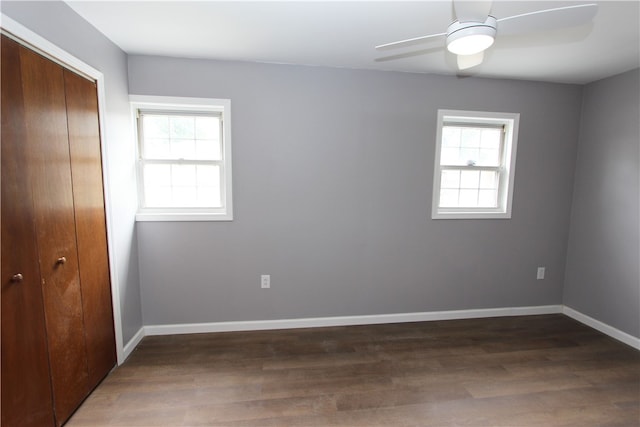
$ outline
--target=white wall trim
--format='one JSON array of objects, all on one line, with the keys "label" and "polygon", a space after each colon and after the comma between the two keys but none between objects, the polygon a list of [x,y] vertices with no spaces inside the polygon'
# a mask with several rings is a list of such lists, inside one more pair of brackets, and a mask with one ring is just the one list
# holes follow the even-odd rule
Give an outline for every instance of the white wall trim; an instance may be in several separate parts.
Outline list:
[{"label": "white wall trim", "polygon": [[288,319],[256,321],[240,321],[153,325],[144,326],[137,333],[126,345],[124,349],[124,358],[128,357],[139,343],[146,336],[222,332],[249,331],[304,328],[335,326],[343,326],[431,321],[498,317],[555,314],[564,314],[613,338],[640,350],[640,338],[637,338],[592,318],[564,305],[536,306],[459,310],[371,315]]},{"label": "white wall trim", "polygon": [[104,190],[108,250],[110,255],[109,260],[112,300],[116,346],[116,351],[118,364],[122,364],[126,358],[123,345],[122,324],[120,305],[120,299],[116,249],[113,233],[113,210],[110,197],[111,189],[108,174],[108,154],[106,148],[106,133],[105,129],[106,113],[104,78],[103,73],[87,64],[31,30],[5,15],[0,13],[0,27],[3,33],[37,51],[62,66],[96,81],[98,94],[98,103]]},{"label": "white wall trim", "polygon": [[342,326],[429,321],[512,316],[562,313],[562,305],[542,306],[505,308],[461,310],[389,314],[311,318],[253,321],[242,321],[157,325],[148,325],[144,327],[145,336],[198,333],[285,329],[289,329],[334,326]]},{"label": "white wall trim", "polygon": [[607,324],[593,318],[565,305],[563,308],[562,313],[576,320],[613,338],[639,350],[640,350],[640,338],[635,337]]},{"label": "white wall trim", "polygon": [[145,336],[145,328],[141,327],[138,331],[127,343],[124,347],[123,352],[123,359],[121,364],[119,361],[119,366],[128,358]]},{"label": "white wall trim", "polygon": [[36,33],[14,20],[4,14],[0,14],[0,26],[5,34],[11,38],[26,45],[46,57],[66,68],[73,70],[93,79],[96,79],[96,74],[102,75],[102,73]]}]

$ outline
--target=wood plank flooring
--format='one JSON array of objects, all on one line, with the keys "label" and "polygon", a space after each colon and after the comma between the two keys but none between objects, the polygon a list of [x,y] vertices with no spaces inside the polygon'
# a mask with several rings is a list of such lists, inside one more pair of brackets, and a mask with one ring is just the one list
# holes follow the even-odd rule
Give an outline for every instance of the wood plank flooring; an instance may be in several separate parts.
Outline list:
[{"label": "wood plank flooring", "polygon": [[90,426],[578,426],[640,426],[640,352],[562,315],[514,317],[288,330],[146,337],[126,362],[109,375],[79,409],[67,425],[71,427]]}]

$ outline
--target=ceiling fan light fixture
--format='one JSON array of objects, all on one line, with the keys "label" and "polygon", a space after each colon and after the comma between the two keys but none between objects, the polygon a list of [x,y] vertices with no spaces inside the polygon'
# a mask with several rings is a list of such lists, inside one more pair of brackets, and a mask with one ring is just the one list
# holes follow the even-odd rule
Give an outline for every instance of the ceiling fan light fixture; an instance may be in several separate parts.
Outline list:
[{"label": "ceiling fan light fixture", "polygon": [[472,55],[483,51],[490,47],[494,42],[496,33],[497,22],[494,17],[488,16],[487,20],[483,23],[479,22],[463,22],[455,21],[448,27],[446,40],[447,48],[450,52],[459,55]]}]

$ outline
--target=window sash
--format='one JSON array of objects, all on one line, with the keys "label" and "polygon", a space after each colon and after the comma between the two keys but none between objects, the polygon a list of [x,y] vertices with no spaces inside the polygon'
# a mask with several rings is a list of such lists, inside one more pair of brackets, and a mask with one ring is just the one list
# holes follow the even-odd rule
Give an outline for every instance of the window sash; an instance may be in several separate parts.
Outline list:
[{"label": "window sash", "polygon": [[[233,221],[233,213],[231,103],[230,99],[130,95],[132,121],[136,124],[137,141],[135,145],[138,198],[136,221]],[[195,117],[195,133],[191,128],[193,122],[181,120],[166,127],[165,123],[170,115],[184,117]],[[149,193],[145,195],[143,176],[145,167],[147,179],[150,184]],[[165,207],[145,207],[145,196],[155,206],[171,204]],[[153,115],[155,124],[146,119],[141,123],[140,116]],[[218,128],[207,128],[205,122],[216,122],[209,124]],[[144,150],[144,137],[147,138],[147,151]],[[202,205],[219,205],[223,207],[202,207]],[[198,137],[194,149],[192,137]],[[212,119],[202,120],[199,116],[208,116]],[[202,192],[195,184],[200,185],[207,193]],[[199,161],[211,162],[200,166]],[[171,141],[169,137],[183,137]],[[193,168],[196,174],[194,179]]]},{"label": "window sash", "polygon": [[[218,139],[220,143],[221,157],[220,161],[224,161],[225,146],[224,135],[224,122],[222,112],[202,111],[190,111],[168,110],[145,110],[137,109],[138,150],[139,160],[173,160],[175,161],[184,160],[178,157],[173,157],[169,159],[154,159],[146,155],[146,143],[144,127],[144,116],[164,116],[173,117],[177,116],[188,117],[196,116],[217,118],[219,121]],[[170,135],[167,135],[167,139],[171,140]],[[188,159],[190,161],[199,159]],[[198,140],[195,136],[193,140]]]},{"label": "window sash", "polygon": [[[442,161],[443,145],[444,134],[443,130],[446,128],[456,128],[479,129],[495,129],[500,130],[500,137],[498,149],[498,153],[499,165],[495,167],[504,168],[506,159],[505,158],[505,144],[506,128],[504,124],[480,123],[468,123],[452,121],[443,121],[441,128],[441,137],[439,142],[439,148],[440,158],[438,159],[438,164],[442,167],[450,166],[458,168],[464,166],[454,163],[447,163]],[[489,166],[463,165],[465,166],[474,167],[491,167]]]},{"label": "window sash", "polygon": [[[179,160],[174,161],[170,160],[148,160],[140,159],[139,164],[140,178],[143,184],[140,189],[141,194],[142,208],[146,211],[174,209],[177,210],[192,209],[196,211],[203,210],[224,211],[226,208],[226,189],[224,161],[205,161]],[[153,165],[167,165],[171,166],[176,165],[189,165],[218,166],[219,170],[219,177],[220,206],[209,205],[203,206],[190,206],[186,205],[178,206],[149,206],[147,195],[148,189],[153,186],[146,184],[145,178],[146,166]],[[196,183],[195,188],[202,188],[206,186],[198,186]],[[173,184],[168,187],[174,188]]]},{"label": "window sash", "polygon": [[[495,112],[438,109],[437,131],[432,200],[432,219],[507,219],[511,217],[518,131],[520,114]],[[501,133],[493,132],[494,136],[484,135],[487,129],[498,129]],[[476,135],[467,134],[470,128],[477,128]],[[497,207],[486,207],[496,202],[493,196],[497,195]],[[479,192],[485,189],[493,189],[493,193]],[[471,206],[458,207],[460,203]],[[474,171],[472,175],[464,171]],[[484,171],[492,171],[491,176]],[[476,203],[485,207],[475,207]],[[480,178],[480,182],[475,181]]]},{"label": "window sash", "polygon": [[[139,179],[142,184],[139,190],[141,194],[141,208],[147,212],[173,212],[225,212],[227,196],[226,194],[225,149],[223,116],[221,112],[201,111],[155,110],[137,110],[139,152]],[[220,160],[206,159],[188,159],[176,157],[168,158],[152,158],[146,156],[146,144],[144,124],[144,115],[152,116],[185,117],[192,117],[196,116],[217,118],[219,122],[218,136],[220,144]],[[192,165],[217,166],[219,170],[219,182],[220,206],[209,205],[203,206],[149,206],[147,195],[148,190],[151,186],[145,179],[146,167],[151,165]],[[167,135],[168,140],[174,139]],[[200,188],[196,183],[195,187]]]},{"label": "window sash", "polygon": [[[448,211],[467,211],[470,209],[480,212],[493,212],[500,209],[500,202],[503,197],[506,183],[504,169],[505,155],[505,127],[503,124],[481,123],[468,123],[452,121],[443,121],[442,126],[443,131],[446,127],[476,129],[497,129],[501,130],[498,151],[499,166],[469,165],[462,165],[450,163],[443,163],[441,157],[439,160],[439,174],[440,178],[439,187],[439,193],[442,194],[443,190],[447,190],[450,188],[444,188],[442,178],[443,171],[489,171],[497,173],[497,184],[496,207],[463,206],[457,207],[443,206],[441,197],[438,198],[437,206]],[[442,153],[443,143],[442,136],[439,142],[440,146],[440,153]],[[457,189],[462,191],[462,186]]]},{"label": "window sash", "polygon": [[[438,208],[443,208],[449,210],[467,211],[470,209],[489,212],[493,212],[500,208],[500,201],[501,201],[505,191],[504,180],[505,175],[503,167],[473,166],[444,166],[440,168],[440,196],[438,199]],[[496,173],[497,184],[495,188],[496,194],[496,206],[492,207],[470,206],[459,206],[455,207],[449,206],[442,206],[441,201],[441,197],[443,190],[476,190],[480,191],[485,190],[493,190],[490,188],[486,188],[480,187],[480,182],[478,187],[469,188],[460,186],[456,187],[444,187],[444,184],[442,180],[442,175],[444,171],[479,171],[477,172],[487,171]]]}]

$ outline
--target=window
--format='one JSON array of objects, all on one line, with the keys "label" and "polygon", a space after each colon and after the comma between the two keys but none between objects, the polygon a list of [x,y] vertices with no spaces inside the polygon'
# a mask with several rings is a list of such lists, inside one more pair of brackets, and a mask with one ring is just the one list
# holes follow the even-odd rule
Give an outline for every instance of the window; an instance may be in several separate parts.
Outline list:
[{"label": "window", "polygon": [[447,110],[439,110],[435,163],[432,219],[491,218],[510,218],[516,153],[519,114],[478,112]]},{"label": "window", "polygon": [[138,149],[138,173],[139,209],[136,219],[142,221],[232,220],[231,174],[230,100],[213,99],[150,97],[131,96],[131,100],[137,125]]}]

